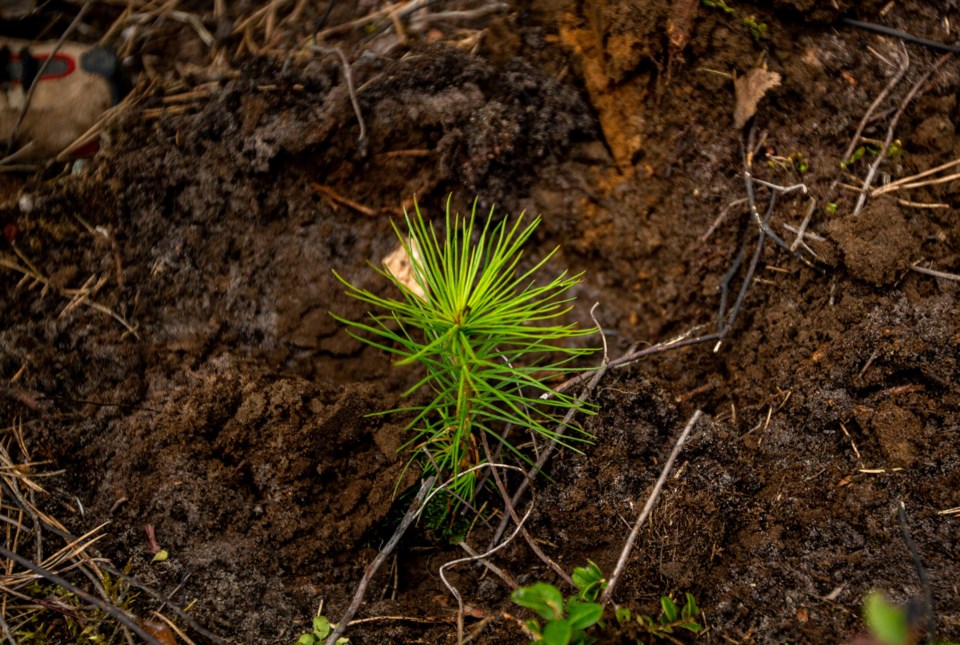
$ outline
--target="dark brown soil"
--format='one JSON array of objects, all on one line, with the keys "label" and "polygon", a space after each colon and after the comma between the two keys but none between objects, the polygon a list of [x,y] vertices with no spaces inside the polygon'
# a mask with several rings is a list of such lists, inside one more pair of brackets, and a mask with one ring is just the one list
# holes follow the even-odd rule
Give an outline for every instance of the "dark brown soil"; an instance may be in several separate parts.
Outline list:
[{"label": "dark brown soil", "polygon": [[[161,76],[141,101],[109,121],[101,152],[74,175],[55,165],[38,174],[2,178],[2,257],[16,259],[11,241],[54,285],[43,291],[6,267],[0,274],[0,421],[21,421],[34,458],[52,460],[65,474],[47,482],[60,519],[76,534],[110,521],[100,552],[185,606],[193,600],[196,620],[233,643],[291,643],[306,629],[318,607],[337,621],[368,564],[403,512],[394,492],[414,485],[417,473],[404,471],[402,419],[365,416],[395,405],[418,373],[351,339],[327,312],[359,320],[366,307],[346,299],[331,270],[374,290],[383,288],[370,268],[393,247],[391,222],[415,196],[428,214],[439,215],[448,193],[462,212],[477,195],[483,208],[543,214],[531,258],[560,245],[551,268],[586,272],[571,319],[588,326],[594,301],[614,358],[633,346],[716,329],[720,285],[744,241],[756,240],[757,228],[741,204],[705,236],[724,207],[745,197],[741,151],[746,132],[734,130],[731,77],[764,64],[784,79],[761,102],[754,124],[764,138],[754,170],[762,181],[808,186],[779,198],[770,225],[789,244],[815,197],[807,264],[768,243],[736,324],[723,343],[687,347],[608,373],[591,396],[600,414],[582,421],[597,439],[583,454],[558,454],[539,483],[529,530],[567,571],[593,559],[609,574],[681,428],[697,407],[706,414],[679,458],[615,595],[619,603],[654,614],[660,595],[693,592],[704,611],[708,642],[846,642],[864,629],[859,611],[865,593],[878,588],[903,606],[923,593],[895,514],[900,500],[931,583],[939,639],[960,640],[960,514],[940,512],[960,506],[960,308],[957,281],[916,273],[913,265],[960,272],[960,198],[955,181],[888,193],[853,216],[857,195],[834,183],[860,185],[875,157],[870,152],[843,172],[838,166],[863,114],[894,75],[900,41],[837,23],[844,16],[885,24],[936,40],[954,40],[960,11],[951,1],[880,3],[814,1],[735,2],[736,15],[693,2],[540,1],[463,22],[443,22],[391,49],[357,29],[331,39],[349,55],[366,132],[363,142],[337,58],[297,49],[326,6],[311,9],[274,53],[238,55],[216,68],[192,31],[163,29],[139,51]],[[455,600],[442,588],[436,569],[463,554],[422,526],[405,538],[395,563],[376,576],[359,617],[402,616],[358,625],[348,631],[352,643],[455,642]],[[960,152],[960,63],[955,56],[942,63],[905,110],[894,134],[903,152],[881,163],[875,185],[947,163]],[[505,584],[466,565],[452,571],[482,643],[525,642]],[[863,133],[881,141],[899,103],[941,53],[907,42],[911,65]],[[520,540],[496,555],[495,562],[523,583],[557,578]],[[130,323],[135,336],[104,312],[82,305],[68,311],[58,289],[78,287],[104,279],[91,298]],[[337,3],[328,26],[359,18],[375,3]],[[170,560],[154,564],[143,527],[151,523]],[[172,109],[163,98],[203,85],[208,94]],[[324,197],[319,184],[370,209],[367,215]],[[468,540],[480,550],[492,533],[480,522]],[[475,54],[453,43],[486,29]],[[741,23],[747,15],[768,26],[759,40]],[[90,20],[107,25],[115,15],[106,4]],[[188,3],[200,16],[211,3]],[[612,629],[603,638],[631,640]]]}]

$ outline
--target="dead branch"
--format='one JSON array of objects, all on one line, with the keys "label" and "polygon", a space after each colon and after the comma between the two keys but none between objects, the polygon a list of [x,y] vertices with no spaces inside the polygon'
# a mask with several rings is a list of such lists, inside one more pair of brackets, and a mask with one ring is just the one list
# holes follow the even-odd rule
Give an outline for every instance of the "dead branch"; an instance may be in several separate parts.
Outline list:
[{"label": "dead branch", "polygon": [[335,645],[362,603],[366,590],[373,576],[396,547],[400,540],[429,498],[428,494],[436,480],[436,476],[431,476],[423,480],[419,492],[410,505],[394,534],[366,569],[349,606],[326,641],[324,645]]},{"label": "dead branch", "polygon": [[870,167],[862,185],[859,198],[853,212],[854,217],[860,213],[864,206],[874,177],[880,164],[885,160],[897,126],[906,109],[932,74],[936,70],[954,54],[949,53],[941,56],[935,62],[915,83],[901,102],[889,125],[883,145]]},{"label": "dead branch", "polygon": [[640,529],[650,513],[658,498],[668,475],[676,458],[693,428],[702,415],[702,411],[698,409],[694,413],[684,428],[664,466],[660,476],[657,481],[628,537],[616,566],[601,597],[601,604],[609,604],[617,583],[631,552]]}]

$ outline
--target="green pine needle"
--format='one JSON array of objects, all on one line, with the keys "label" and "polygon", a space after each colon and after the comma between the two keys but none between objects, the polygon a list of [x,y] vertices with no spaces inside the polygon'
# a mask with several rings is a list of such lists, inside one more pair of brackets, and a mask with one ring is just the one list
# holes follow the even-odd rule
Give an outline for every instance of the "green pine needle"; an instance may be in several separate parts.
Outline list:
[{"label": "green pine needle", "polygon": [[492,208],[482,226],[478,226],[475,201],[469,218],[451,214],[448,198],[443,236],[423,217],[416,202],[414,215],[405,212],[408,234],[393,226],[412,264],[413,277],[424,298],[385,269],[373,268],[399,290],[401,298],[383,297],[356,286],[334,272],[347,289],[347,295],[372,306],[379,313],[370,313],[367,322],[350,321],[334,315],[356,339],[396,356],[398,366],[418,362],[426,368],[426,376],[403,395],[408,396],[426,386],[434,393],[430,402],[389,411],[413,414],[406,428],[414,435],[404,446],[416,454],[424,453],[423,470],[455,479],[450,491],[468,501],[473,498],[477,472],[463,473],[485,461],[478,446],[480,431],[505,445],[509,452],[530,464],[530,460],[518,447],[502,439],[507,424],[527,429],[570,448],[593,438],[576,425],[561,438],[557,434],[561,416],[572,409],[592,415],[592,407],[575,398],[555,391],[545,382],[571,371],[568,363],[595,350],[565,347],[564,341],[597,332],[558,321],[571,309],[569,291],[583,275],[568,276],[566,272],[541,285],[535,275],[554,254],[555,250],[518,276],[523,247],[539,225],[540,217],[524,224],[524,215],[494,223]]}]

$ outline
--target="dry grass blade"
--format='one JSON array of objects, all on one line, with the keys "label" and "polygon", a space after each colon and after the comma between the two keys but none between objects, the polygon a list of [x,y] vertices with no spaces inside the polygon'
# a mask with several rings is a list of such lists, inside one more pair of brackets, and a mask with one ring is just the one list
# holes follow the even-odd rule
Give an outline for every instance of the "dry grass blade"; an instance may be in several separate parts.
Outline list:
[{"label": "dry grass blade", "polygon": [[870,166],[860,191],[860,195],[852,214],[855,218],[864,207],[867,197],[871,192],[871,185],[874,177],[881,163],[886,159],[887,153],[893,140],[897,125],[907,108],[920,91],[932,74],[954,54],[950,53],[939,57],[935,62],[914,84],[901,102],[888,127],[881,151],[877,154],[876,158]]},{"label": "dry grass blade", "polygon": [[[954,160],[941,165],[916,174],[893,181],[872,191],[870,196],[879,196],[902,188],[917,187],[925,184],[917,181],[919,180],[960,165],[960,158]],[[958,175],[952,175],[955,179]]]},{"label": "dry grass blade", "polygon": [[[35,472],[40,463],[30,460],[22,433],[23,423],[15,423],[10,430],[10,434],[0,446],[0,507],[7,514],[2,517],[7,526],[4,545],[0,549],[5,564],[0,579],[0,587],[3,597],[0,607],[0,631],[7,642],[13,642],[24,633],[37,628],[50,629],[53,624],[51,616],[58,616],[57,620],[83,624],[93,619],[86,607],[91,606],[111,616],[139,635],[144,636],[127,613],[117,608],[104,589],[104,577],[98,566],[98,560],[89,553],[94,544],[104,536],[101,525],[77,538],[72,538],[48,557],[42,558],[42,538],[45,528],[62,526],[36,506],[34,494],[44,492],[40,486],[31,481],[32,476],[47,474]],[[71,571],[78,571],[88,578],[100,597],[93,596],[61,577]],[[50,592],[36,586],[42,578],[58,586],[59,591]],[[36,560],[31,561],[19,553],[32,544],[36,551]],[[22,525],[22,521],[27,515],[34,521],[32,530]],[[48,638],[58,638],[61,631],[48,632]],[[149,643],[156,643],[146,633],[144,640]],[[19,450],[18,460],[14,460],[13,449]]]},{"label": "dry grass blade", "polygon": [[[35,283],[45,285],[41,295],[49,289],[53,289],[63,297],[68,298],[72,303],[79,298],[77,305],[82,304],[113,318],[118,322],[130,333],[136,338],[140,339],[136,329],[124,318],[111,309],[90,299],[88,290],[82,289],[69,289],[58,287],[46,276],[39,271],[18,248],[14,247],[20,259],[26,266],[22,265],[15,260],[8,257],[0,256],[0,266],[17,272]],[[71,308],[69,303],[67,309]]]}]

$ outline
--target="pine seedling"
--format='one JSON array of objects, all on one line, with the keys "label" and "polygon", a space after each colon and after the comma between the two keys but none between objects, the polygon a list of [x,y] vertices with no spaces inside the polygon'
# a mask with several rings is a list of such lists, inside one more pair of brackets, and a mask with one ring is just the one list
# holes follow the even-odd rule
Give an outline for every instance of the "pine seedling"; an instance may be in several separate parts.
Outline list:
[{"label": "pine seedling", "polygon": [[398,357],[396,365],[422,364],[427,374],[404,394],[406,398],[426,387],[431,395],[425,403],[401,407],[384,413],[404,412],[412,416],[405,429],[413,435],[403,447],[422,458],[423,471],[454,480],[449,488],[454,497],[469,502],[474,496],[478,472],[472,468],[485,462],[480,432],[528,464],[530,460],[506,434],[507,427],[526,429],[576,450],[576,445],[592,438],[576,425],[560,437],[560,417],[571,409],[591,414],[591,407],[574,397],[553,390],[547,382],[571,371],[570,362],[594,350],[565,346],[570,339],[595,333],[596,329],[582,329],[559,320],[571,309],[570,289],[579,282],[582,274],[571,276],[565,272],[543,283],[534,278],[557,249],[527,269],[519,269],[524,247],[540,223],[539,216],[526,224],[523,215],[495,222],[492,208],[484,223],[476,218],[477,202],[467,218],[451,212],[448,198],[442,235],[424,218],[415,202],[413,214],[405,212],[406,235],[394,223],[394,229],[412,266],[410,280],[402,280],[386,268],[373,268],[399,292],[399,297],[377,295],[334,274],[346,287],[348,295],[375,308],[362,323],[333,316],[349,327],[349,333],[361,341]]}]

